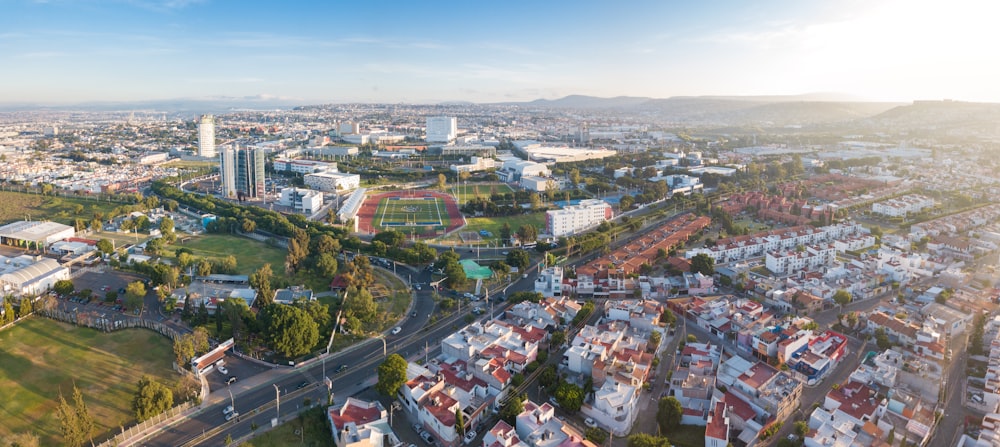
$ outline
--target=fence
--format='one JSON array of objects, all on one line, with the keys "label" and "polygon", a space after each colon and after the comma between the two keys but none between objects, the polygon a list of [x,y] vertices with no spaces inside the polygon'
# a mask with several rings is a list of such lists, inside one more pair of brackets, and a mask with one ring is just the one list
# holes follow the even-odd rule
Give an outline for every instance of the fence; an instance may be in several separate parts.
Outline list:
[{"label": "fence", "polygon": [[155,331],[173,340],[181,335],[174,329],[158,322],[144,319],[119,315],[114,315],[110,317],[102,317],[95,312],[69,312],[56,309],[38,309],[38,313],[46,317],[59,321],[99,330],[105,332],[111,332],[116,330],[134,328],[142,328]]},{"label": "fence", "polygon": [[97,445],[97,447],[112,447],[122,445],[134,437],[141,435],[151,428],[157,425],[165,422],[195,407],[195,402],[188,401],[172,408],[154,417],[127,428],[122,428],[120,433],[109,439]]}]

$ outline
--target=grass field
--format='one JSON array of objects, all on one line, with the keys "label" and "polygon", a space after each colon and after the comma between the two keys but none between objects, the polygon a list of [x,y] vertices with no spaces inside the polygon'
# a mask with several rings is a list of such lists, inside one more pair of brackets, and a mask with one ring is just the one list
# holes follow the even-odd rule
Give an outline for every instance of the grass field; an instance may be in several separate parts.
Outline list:
[{"label": "grass field", "polygon": [[491,184],[455,185],[453,185],[446,191],[456,197],[460,205],[478,196],[488,197],[495,192],[499,194],[513,193],[514,191],[507,185],[503,183],[495,183]]},{"label": "grass field", "polygon": [[481,230],[486,230],[491,232],[495,237],[499,237],[501,227],[506,223],[510,225],[512,232],[516,232],[520,226],[528,224],[533,225],[538,229],[540,233],[544,231],[545,225],[545,213],[536,212],[536,213],[513,216],[497,217],[467,217],[467,226],[461,231],[477,232]]},{"label": "grass field", "polygon": [[705,447],[705,427],[693,425],[681,425],[665,435],[670,441],[672,445],[679,447]]},{"label": "grass field", "polygon": [[384,198],[379,203],[374,218],[374,223],[377,227],[386,228],[393,228],[409,226],[448,226],[451,222],[445,206],[444,200],[437,198]]},{"label": "grass field", "polygon": [[215,168],[219,166],[219,161],[205,161],[183,160],[175,160],[164,164],[163,167],[172,167],[182,169],[194,169]]},{"label": "grass field", "polygon": [[308,410],[301,414],[299,418],[279,426],[241,445],[245,447],[276,447],[297,446],[320,447],[335,447],[326,418],[323,406]]},{"label": "grass field", "polygon": [[233,255],[237,261],[237,271],[242,274],[251,274],[266,263],[270,263],[273,271],[278,274],[283,274],[286,250],[268,245],[264,243],[238,236],[225,234],[203,234],[189,238],[188,242],[180,243],[179,241],[167,246],[163,254],[172,259],[177,249],[182,248],[191,249],[195,257],[222,259],[229,255]]},{"label": "grass field", "polygon": [[71,402],[74,382],[81,391],[98,428],[93,435],[101,437],[111,429],[118,431],[120,425],[128,425],[134,420],[131,403],[139,378],[145,373],[172,387],[180,376],[171,370],[172,344],[168,339],[152,331],[139,329],[123,330],[108,334],[37,317],[0,332],[0,389],[4,390],[0,403],[0,440],[12,433],[31,431],[40,436],[40,445],[61,445],[60,423],[54,413],[60,392]]},{"label": "grass field", "polygon": [[94,217],[94,212],[101,212],[107,216],[112,210],[122,204],[111,202],[72,197],[49,197],[33,194],[4,191],[0,191],[0,224],[4,224],[19,220],[25,220],[29,215],[32,220],[50,220],[64,224],[73,225],[74,219],[79,218],[85,219],[88,224]]}]

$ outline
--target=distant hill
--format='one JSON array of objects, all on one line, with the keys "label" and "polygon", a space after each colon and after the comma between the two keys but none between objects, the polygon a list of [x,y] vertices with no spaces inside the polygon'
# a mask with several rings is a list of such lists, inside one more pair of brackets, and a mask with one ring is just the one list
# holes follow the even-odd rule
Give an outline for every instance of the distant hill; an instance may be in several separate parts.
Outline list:
[{"label": "distant hill", "polygon": [[857,122],[863,127],[907,132],[914,137],[927,136],[947,136],[959,138],[1000,138],[1000,103],[980,103],[943,100],[945,101],[915,101],[911,104],[897,107]]},{"label": "distant hill", "polygon": [[189,113],[223,113],[241,110],[258,110],[287,109],[299,104],[303,101],[297,99],[263,96],[245,97],[184,98],[140,101],[123,101],[89,102],[53,105],[39,104],[10,103],[0,104],[0,111],[33,110],[47,110],[60,111],[71,110],[108,112],[110,111],[149,110],[171,112],[180,114]]},{"label": "distant hill", "polygon": [[662,99],[642,97],[623,97],[603,98],[590,96],[574,95],[552,100],[542,99],[517,104],[525,106],[560,109],[585,109],[592,110],[603,109],[625,112],[643,113],[648,116],[655,116],[664,121],[689,124],[728,125],[758,125],[771,126],[808,125],[847,122],[870,117],[886,111],[901,104],[834,100],[848,97],[828,92],[802,95],[778,96],[705,96],[695,97],[681,96]]}]

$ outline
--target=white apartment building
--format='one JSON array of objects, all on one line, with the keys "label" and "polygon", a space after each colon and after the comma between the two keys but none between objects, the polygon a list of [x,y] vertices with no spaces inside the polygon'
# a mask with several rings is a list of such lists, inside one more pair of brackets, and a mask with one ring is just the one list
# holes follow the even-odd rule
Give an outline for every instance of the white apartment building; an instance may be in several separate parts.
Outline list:
[{"label": "white apartment building", "polygon": [[872,212],[878,214],[890,217],[905,217],[909,214],[916,213],[928,208],[935,206],[935,201],[928,197],[916,194],[912,194],[872,204]]},{"label": "white apartment building", "polygon": [[611,206],[602,200],[594,199],[586,199],[575,205],[570,205],[558,210],[551,210],[546,212],[546,233],[556,237],[576,234],[596,226],[612,218],[613,214]]},{"label": "white apartment building", "polygon": [[356,174],[333,172],[321,172],[304,175],[304,181],[305,185],[313,189],[328,192],[335,192],[339,190],[351,190],[360,187],[360,175]]},{"label": "white apartment building", "polygon": [[541,293],[546,297],[562,296],[562,286],[563,272],[561,267],[555,266],[544,269],[539,273],[534,284],[534,291]]},{"label": "white apartment building", "polygon": [[833,245],[827,244],[817,244],[804,247],[804,251],[788,250],[768,251],[765,257],[765,266],[772,272],[776,274],[791,274],[807,268],[814,268],[825,265],[829,265],[835,260],[836,250]]},{"label": "white apartment building", "polygon": [[489,170],[497,167],[496,161],[491,158],[472,156],[470,164],[454,165],[450,165],[450,170],[457,173],[466,172],[476,172]]},{"label": "white apartment building", "polygon": [[337,163],[332,163],[309,160],[296,160],[284,158],[279,158],[274,160],[274,170],[278,172],[288,171],[303,174],[309,174],[319,172],[338,172]]},{"label": "white apartment building", "polygon": [[447,143],[453,141],[457,136],[457,118],[453,117],[445,117],[426,117],[426,142],[433,142]]},{"label": "white apartment building", "polygon": [[317,212],[323,206],[323,193],[319,191],[313,190],[290,187],[282,189],[279,201],[280,205],[291,207],[296,211],[307,215],[311,215]]},{"label": "white apartment building", "polygon": [[215,123],[213,115],[203,115],[199,122],[198,128],[199,132],[198,149],[198,157],[214,158],[217,154],[215,144]]},{"label": "white apartment building", "polygon": [[[740,261],[755,257],[763,256],[766,252],[776,250],[789,250],[798,246],[840,240],[845,240],[855,237],[863,237],[860,224],[852,222],[847,222],[818,228],[802,228],[781,234],[764,234],[747,238],[739,238],[734,242],[727,243],[723,242],[712,247],[687,250],[685,257],[689,259],[698,254],[704,253],[713,258],[716,264],[720,264]],[[868,239],[861,242],[842,244],[842,247],[852,250],[862,248]]]}]

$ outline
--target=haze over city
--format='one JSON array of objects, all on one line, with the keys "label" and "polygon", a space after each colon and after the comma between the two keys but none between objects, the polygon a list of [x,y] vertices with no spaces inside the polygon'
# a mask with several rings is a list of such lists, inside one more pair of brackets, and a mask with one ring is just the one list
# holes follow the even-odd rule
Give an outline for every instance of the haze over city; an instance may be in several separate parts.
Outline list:
[{"label": "haze over city", "polygon": [[6,1],[0,23],[0,53],[5,61],[0,97],[6,103],[45,104],[185,98],[255,98],[315,102],[358,102],[521,101],[578,94],[599,96],[772,95],[832,92],[863,100],[894,101],[949,98],[970,101],[1000,101],[1000,64],[986,52],[988,43],[1000,41],[1000,30],[990,22],[999,14],[995,3],[963,0],[944,3],[927,1],[842,2],[794,1],[756,2],[726,1],[698,2],[651,1],[609,5],[604,2],[310,2],[287,5],[264,2],[177,1]]}]

